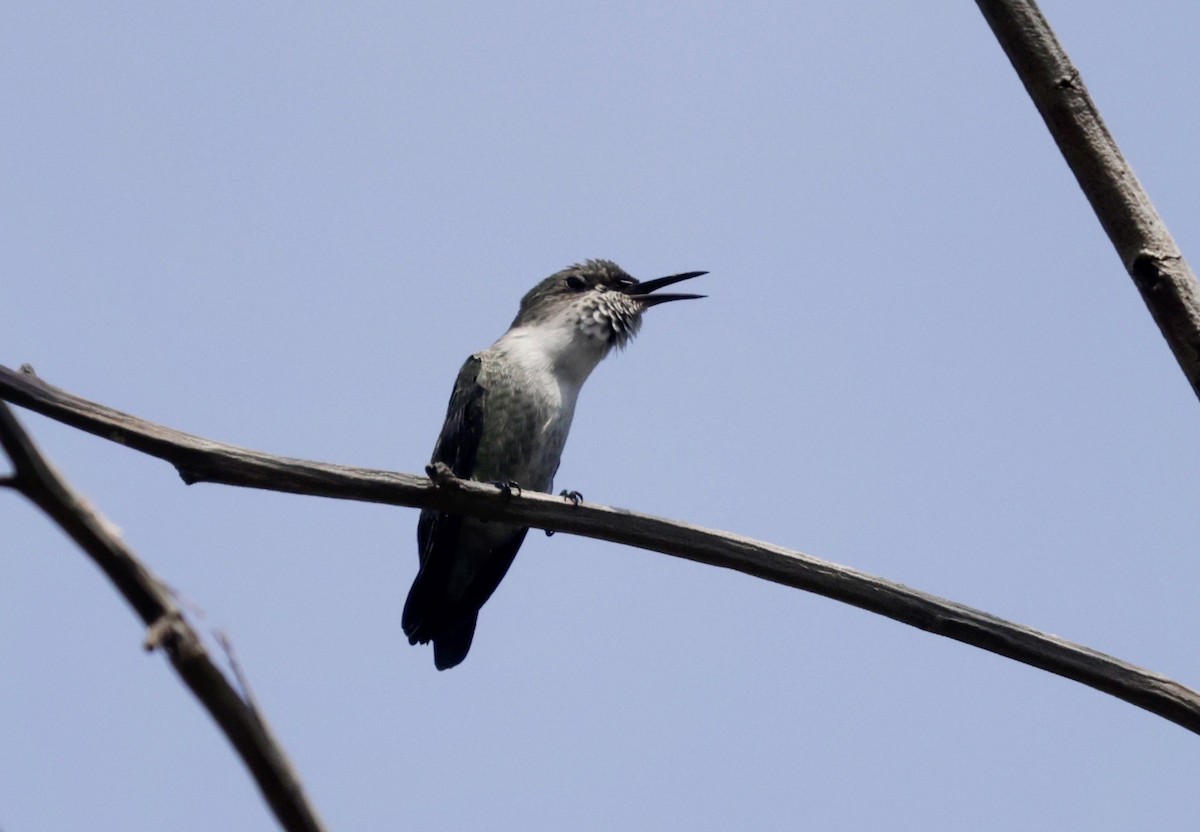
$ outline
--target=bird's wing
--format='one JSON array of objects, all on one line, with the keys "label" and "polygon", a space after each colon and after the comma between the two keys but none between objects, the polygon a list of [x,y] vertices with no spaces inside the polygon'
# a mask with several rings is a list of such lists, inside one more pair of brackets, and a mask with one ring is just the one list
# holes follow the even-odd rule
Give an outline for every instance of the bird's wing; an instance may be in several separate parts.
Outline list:
[{"label": "bird's wing", "polygon": [[[464,364],[456,380],[448,407],[446,419],[433,451],[431,463],[441,462],[449,466],[455,475],[461,478],[469,477],[473,469],[483,430],[483,408],[485,391],[478,379],[482,362],[478,355],[472,355]],[[440,516],[437,511],[427,510],[421,512],[418,528],[419,560],[423,566],[432,547],[435,522]],[[442,528],[442,535],[450,531],[456,538],[457,530]]]},{"label": "bird's wing", "polygon": [[[509,568],[528,530],[496,522],[491,523],[428,509],[421,513],[418,528],[420,569],[407,598],[401,621],[410,643],[434,642],[437,669],[452,667],[464,659],[472,642],[478,610],[488,599]],[[449,405],[446,422],[436,444],[432,461],[447,464],[457,477],[468,478],[473,474],[482,433],[486,387],[480,380],[482,361],[478,355],[469,358],[460,372]]]},{"label": "bird's wing", "polygon": [[[413,643],[427,641],[445,628],[446,587],[457,549],[463,520],[461,515],[447,514],[428,509],[421,512],[417,530],[420,570],[407,599],[402,616],[403,629]],[[450,400],[444,425],[436,443],[431,461],[447,464],[456,476],[466,479],[472,473],[483,430],[483,411],[485,390],[478,380],[483,360],[474,354],[464,364],[457,378]]]},{"label": "bird's wing", "polygon": [[479,380],[483,360],[477,355],[472,355],[464,364],[456,380],[447,411],[447,417],[434,449],[432,462],[443,462],[460,478],[469,477],[473,469],[483,430],[483,408],[485,391]]}]

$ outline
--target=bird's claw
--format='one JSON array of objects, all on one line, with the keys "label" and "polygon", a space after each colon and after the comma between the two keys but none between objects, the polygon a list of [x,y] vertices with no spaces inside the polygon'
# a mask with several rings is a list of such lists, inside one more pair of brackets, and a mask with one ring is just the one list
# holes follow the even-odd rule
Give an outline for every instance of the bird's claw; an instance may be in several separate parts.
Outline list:
[{"label": "bird's claw", "polygon": [[[568,500],[575,506],[581,505],[584,496],[578,491],[563,489],[558,495]],[[553,536],[555,532],[552,530],[544,530],[547,537]]]},{"label": "bird's claw", "polygon": [[435,486],[441,487],[451,485],[460,479],[454,473],[452,469],[444,462],[438,461],[426,466],[425,470],[428,476]]},{"label": "bird's claw", "polygon": [[507,498],[511,498],[514,489],[520,497],[522,489],[518,482],[511,480],[503,480],[490,483],[499,489]]}]

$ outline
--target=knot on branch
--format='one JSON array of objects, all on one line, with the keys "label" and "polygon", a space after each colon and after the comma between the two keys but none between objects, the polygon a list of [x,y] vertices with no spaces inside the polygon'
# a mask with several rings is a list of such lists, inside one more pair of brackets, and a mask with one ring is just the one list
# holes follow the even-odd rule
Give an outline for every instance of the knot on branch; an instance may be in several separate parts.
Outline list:
[{"label": "knot on branch", "polygon": [[189,486],[202,481],[202,477],[191,469],[182,465],[176,465],[176,470],[183,483]]},{"label": "knot on branch", "polygon": [[1168,277],[1167,271],[1170,261],[1177,261],[1181,258],[1177,255],[1161,256],[1152,252],[1145,251],[1138,253],[1129,266],[1129,272],[1140,292],[1144,294],[1156,292]]},{"label": "knot on branch", "polygon": [[1055,88],[1059,90],[1072,90],[1077,88],[1080,77],[1080,73],[1073,67],[1071,73],[1058,79],[1055,83]]},{"label": "knot on branch", "polygon": [[142,647],[148,652],[152,652],[160,648],[173,651],[187,631],[185,622],[178,610],[169,610],[148,626]]}]

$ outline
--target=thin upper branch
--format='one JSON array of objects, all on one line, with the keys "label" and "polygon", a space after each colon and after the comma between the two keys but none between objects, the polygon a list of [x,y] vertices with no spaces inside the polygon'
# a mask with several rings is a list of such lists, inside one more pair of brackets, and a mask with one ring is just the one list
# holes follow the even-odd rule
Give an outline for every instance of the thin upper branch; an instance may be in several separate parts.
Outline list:
[{"label": "thin upper branch", "polygon": [[594,504],[575,505],[568,499],[526,491],[503,497],[494,486],[459,480],[437,486],[424,477],[286,458],[227,445],[159,426],[67,393],[32,377],[0,367],[0,397],[75,427],[173,463],[188,483],[203,481],[309,495],[446,510],[487,519],[500,519],[622,543],[740,572],[835,599],[939,635],[945,636],[1089,685],[1200,733],[1200,694],[1175,681],[1091,649],[905,586],[781,547],[735,535]]},{"label": "thin upper branch", "polygon": [[1033,101],[1197,396],[1200,396],[1200,286],[1168,230],[1107,129],[1079,74],[1033,0],[977,0],[977,3]]},{"label": "thin upper branch", "polygon": [[101,568],[147,626],[146,649],[163,648],[177,672],[216,721],[246,765],[283,828],[292,832],[320,832],[324,829],[289,762],[257,709],[242,699],[210,657],[199,636],[183,616],[169,589],[126,546],[114,529],[82,496],[75,492],[41,454],[6,404],[0,401],[0,444],[13,462],[14,474],[3,483],[21,492],[52,518]]}]

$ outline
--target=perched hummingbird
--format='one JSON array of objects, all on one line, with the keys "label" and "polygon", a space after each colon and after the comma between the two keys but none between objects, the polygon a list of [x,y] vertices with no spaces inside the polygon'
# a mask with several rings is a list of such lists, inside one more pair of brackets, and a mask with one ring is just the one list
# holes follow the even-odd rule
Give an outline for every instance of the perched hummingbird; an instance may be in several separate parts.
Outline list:
[{"label": "perched hummingbird", "polygon": [[[704,297],[691,294],[651,294],[658,289],[707,273],[695,271],[639,282],[609,260],[589,260],[556,273],[541,281],[523,297],[518,313],[507,332],[489,348],[468,358],[457,377],[444,425],[433,452],[432,463],[445,463],[456,477],[545,492],[551,489],[572,421],[578,393],[590,373],[614,347],[621,348],[638,332],[645,309],[665,302]],[[478,613],[507,572],[527,532],[528,528],[424,509],[418,523],[419,570],[404,607],[402,623],[410,644],[433,642],[435,667],[443,671],[462,662],[471,647]]]}]

